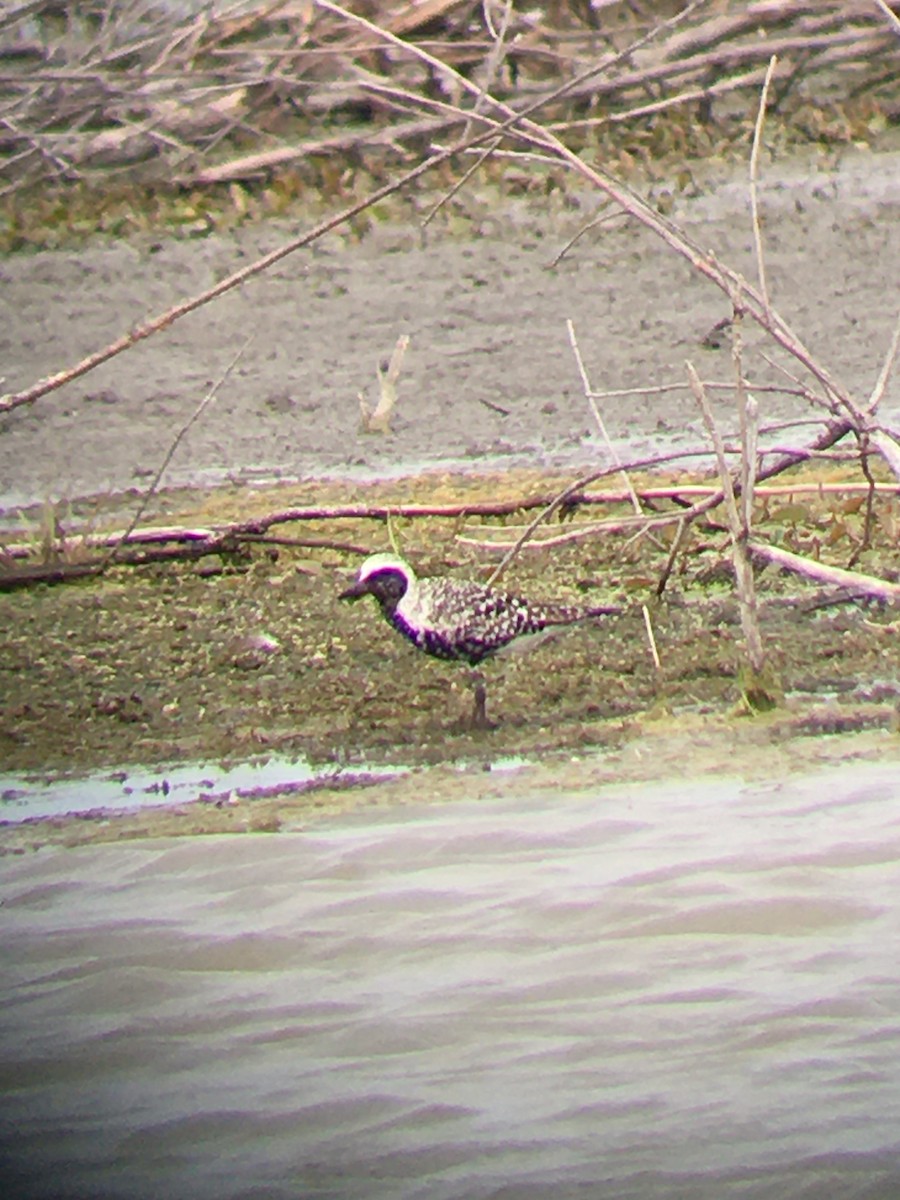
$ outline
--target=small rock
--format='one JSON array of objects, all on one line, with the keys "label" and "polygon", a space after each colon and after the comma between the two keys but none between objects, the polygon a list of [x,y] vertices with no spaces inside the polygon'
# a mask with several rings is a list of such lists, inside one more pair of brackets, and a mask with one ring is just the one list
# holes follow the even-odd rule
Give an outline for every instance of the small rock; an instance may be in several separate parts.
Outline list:
[{"label": "small rock", "polygon": [[232,664],[236,668],[242,670],[255,670],[260,668],[270,655],[280,651],[281,646],[277,639],[265,633],[257,633],[236,638],[230,643],[229,648]]},{"label": "small rock", "polygon": [[292,396],[286,391],[272,393],[266,398],[264,402],[266,408],[275,413],[283,415],[289,413],[295,409],[296,403]]}]

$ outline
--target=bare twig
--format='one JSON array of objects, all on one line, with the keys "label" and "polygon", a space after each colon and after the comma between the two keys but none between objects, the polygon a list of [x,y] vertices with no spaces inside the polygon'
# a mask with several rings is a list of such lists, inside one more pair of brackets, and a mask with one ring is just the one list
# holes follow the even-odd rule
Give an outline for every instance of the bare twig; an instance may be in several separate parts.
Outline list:
[{"label": "bare twig", "polygon": [[760,223],[758,193],[758,163],[764,125],[769,88],[778,61],[777,56],[773,54],[769,62],[762,88],[754,131],[750,162],[750,193],[752,220],[760,292],[767,314],[771,312],[766,276],[762,236]]},{"label": "bare twig", "polygon": [[895,364],[900,346],[900,313],[898,313],[889,347],[882,364],[878,377],[866,404],[863,409],[868,416],[872,416],[877,410],[885,391]]},{"label": "bare twig", "polygon": [[567,334],[581,380],[584,395],[588,402],[593,417],[603,439],[611,459],[620,469],[623,482],[628,492],[633,508],[639,516],[642,512],[641,504],[635,492],[628,474],[621,466],[621,460],[612,442],[596,401],[578,344],[573,321],[567,317],[566,322]]},{"label": "bare twig", "polygon": [[853,568],[865,550],[871,547],[875,510],[876,482],[871,471],[868,438],[864,436],[860,438],[860,466],[868,485],[868,491],[866,497],[865,515],[862,539],[851,556],[847,564],[847,568]]},{"label": "bare twig", "polygon": [[[683,380],[657,385],[642,385],[626,388],[612,389],[591,393],[596,400],[604,400],[635,396],[650,396],[661,395],[673,391],[690,392],[690,384]],[[747,380],[747,385],[755,392],[798,396],[806,399],[810,397],[809,389],[802,386],[788,387],[770,384],[751,383]],[[703,380],[705,391],[734,391],[736,387],[735,381],[725,381]],[[819,418],[804,418],[805,423],[820,424]],[[761,432],[766,432],[777,427],[770,425]],[[731,318],[726,318],[729,328],[731,324]]]},{"label": "bare twig", "polygon": [[690,522],[682,517],[678,521],[665,566],[655,589],[656,597],[661,597],[667,585]]},{"label": "bare twig", "polygon": [[481,167],[485,161],[491,157],[499,146],[501,139],[497,138],[485,148],[479,152],[475,160],[454,183],[450,189],[435,203],[422,219],[421,225],[423,229],[432,222],[437,215],[449,202],[456,195],[460,192]]},{"label": "bare twig", "polygon": [[214,399],[220,389],[229,377],[252,340],[252,334],[245,341],[228,364],[223,372],[200,402],[192,415],[177,433],[163,459],[149,487],[142,498],[124,534],[111,548],[108,554],[99,567],[100,573],[112,563],[137,526],[151,499],[155,493],[166,470],[184,437]]},{"label": "bare twig", "polygon": [[618,219],[622,219],[626,215],[618,211],[610,212],[604,212],[608,205],[608,200],[601,203],[601,212],[585,224],[569,239],[546,265],[546,269],[550,270],[555,268],[578,241],[589,231]]},{"label": "bare twig", "polygon": [[752,568],[747,549],[747,534],[737,504],[733,482],[728,466],[722,441],[700,379],[692,363],[687,362],[686,367],[692,388],[718,461],[732,543],[732,554],[742,626],[752,678],[743,688],[746,698],[753,708],[772,708],[774,699],[762,681],[766,665],[765,653],[758,621],[757,601]]},{"label": "bare twig", "polygon": [[889,25],[899,38],[900,36],[900,18],[894,13],[885,0],[874,0],[875,4],[882,12],[885,16]]}]

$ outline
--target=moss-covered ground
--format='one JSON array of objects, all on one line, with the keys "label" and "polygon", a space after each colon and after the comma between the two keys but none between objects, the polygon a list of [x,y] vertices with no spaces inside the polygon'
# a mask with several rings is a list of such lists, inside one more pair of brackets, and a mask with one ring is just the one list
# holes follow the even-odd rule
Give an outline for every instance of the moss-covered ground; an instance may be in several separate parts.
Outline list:
[{"label": "moss-covered ground", "polygon": [[[629,719],[649,711],[725,710],[739,702],[743,643],[726,533],[711,526],[691,528],[661,599],[654,594],[670,549],[671,528],[649,536],[603,535],[522,553],[503,576],[502,586],[535,597],[624,606],[625,614],[575,629],[525,654],[487,665],[489,708],[499,727],[489,734],[465,732],[457,723],[469,706],[467,672],[417,653],[383,622],[373,602],[347,606],[336,599],[360,560],[344,548],[389,549],[389,532],[420,572],[485,578],[498,557],[458,541],[463,520],[427,519],[378,522],[319,521],[277,530],[298,539],[317,538],[338,546],[253,545],[245,557],[112,570],[101,579],[21,590],[0,595],[4,638],[0,656],[0,751],[7,772],[250,755],[269,748],[304,753],[315,761],[434,761],[481,751],[486,737],[494,754],[514,754],[606,742]],[[768,657],[785,695],[833,700],[837,707],[866,701],[895,706],[900,686],[896,612],[876,603],[851,600],[768,566],[756,573],[761,622]],[[858,494],[797,492],[758,505],[758,531],[787,547],[845,566],[863,540],[866,508]],[[243,504],[239,492],[182,497],[176,521],[198,525],[290,504],[368,498],[409,499],[409,483],[365,488],[335,484],[256,494]],[[427,476],[415,483],[416,500],[443,503],[528,494],[558,483],[515,474],[487,478]],[[869,522],[871,546],[858,554],[857,569],[892,578],[899,574],[900,499],[881,494]],[[470,519],[467,534],[496,538],[505,522]],[[661,664],[657,670],[650,652],[641,604],[648,605]],[[559,534],[599,515],[584,508],[551,531]],[[506,518],[506,533],[523,522]]]}]

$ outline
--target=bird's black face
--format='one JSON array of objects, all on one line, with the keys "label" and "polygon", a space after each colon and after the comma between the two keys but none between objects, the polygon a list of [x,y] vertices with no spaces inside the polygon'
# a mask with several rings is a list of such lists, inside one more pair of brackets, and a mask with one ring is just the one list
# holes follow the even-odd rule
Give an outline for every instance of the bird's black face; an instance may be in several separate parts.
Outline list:
[{"label": "bird's black face", "polygon": [[385,612],[390,614],[394,611],[407,590],[408,582],[403,572],[394,568],[385,568],[374,572],[341,593],[338,599],[352,601],[366,594],[372,594]]}]

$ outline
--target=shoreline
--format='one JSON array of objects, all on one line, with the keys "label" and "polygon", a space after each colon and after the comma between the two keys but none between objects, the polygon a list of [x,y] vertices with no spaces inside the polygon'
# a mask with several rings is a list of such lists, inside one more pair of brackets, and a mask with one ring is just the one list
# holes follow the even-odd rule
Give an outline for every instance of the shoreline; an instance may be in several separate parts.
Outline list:
[{"label": "shoreline", "polygon": [[377,818],[403,808],[531,794],[548,788],[566,791],[597,789],[608,785],[735,778],[748,782],[783,779],[790,774],[810,775],[852,761],[862,764],[896,764],[900,774],[900,740],[897,710],[875,705],[848,714],[822,705],[784,709],[770,716],[753,718],[722,714],[684,714],[678,718],[645,716],[634,720],[607,749],[589,748],[577,753],[560,749],[513,767],[491,765],[487,749],[466,761],[425,764],[387,779],[351,780],[336,786],[325,784],[259,796],[233,796],[223,804],[197,799],[136,810],[101,809],[11,823],[0,821],[0,858],[50,847],[65,848],[144,839],[262,833],[305,832],[327,822]]}]

